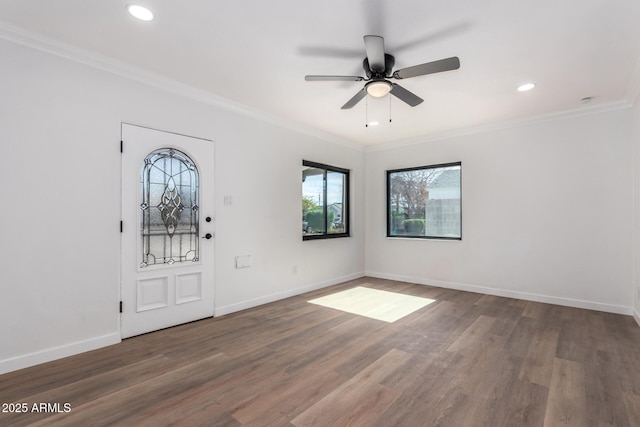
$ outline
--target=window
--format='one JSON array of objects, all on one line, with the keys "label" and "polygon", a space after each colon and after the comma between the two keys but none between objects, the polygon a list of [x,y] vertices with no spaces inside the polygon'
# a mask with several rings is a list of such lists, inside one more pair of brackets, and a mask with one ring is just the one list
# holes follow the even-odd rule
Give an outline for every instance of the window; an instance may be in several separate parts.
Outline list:
[{"label": "window", "polygon": [[387,171],[387,237],[396,237],[450,239],[461,240],[461,162],[453,163],[394,170]]},{"label": "window", "polygon": [[177,262],[197,262],[199,258],[199,175],[195,164],[186,154],[171,148],[163,148],[152,152],[145,158],[141,168],[141,218],[142,260],[139,268],[145,268],[151,265],[166,264],[171,265]]},{"label": "window", "polygon": [[349,236],[349,170],[303,160],[302,171],[302,230],[303,240],[322,239]]}]

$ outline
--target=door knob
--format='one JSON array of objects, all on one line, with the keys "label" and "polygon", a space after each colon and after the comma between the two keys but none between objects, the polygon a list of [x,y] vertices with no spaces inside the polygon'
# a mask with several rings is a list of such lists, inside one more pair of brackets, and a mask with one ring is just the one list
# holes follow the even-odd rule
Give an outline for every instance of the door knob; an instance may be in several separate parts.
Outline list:
[{"label": "door knob", "polygon": [[202,237],[206,239],[210,239],[214,236],[210,233],[206,233],[204,237]]}]

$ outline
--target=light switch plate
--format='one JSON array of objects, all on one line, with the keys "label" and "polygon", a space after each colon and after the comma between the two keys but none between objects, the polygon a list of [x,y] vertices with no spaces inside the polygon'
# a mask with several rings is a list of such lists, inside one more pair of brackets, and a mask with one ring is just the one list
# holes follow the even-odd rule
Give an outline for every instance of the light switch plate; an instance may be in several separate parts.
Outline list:
[{"label": "light switch plate", "polygon": [[244,268],[248,268],[251,267],[251,255],[245,255],[241,256],[236,256],[235,259],[236,269]]}]

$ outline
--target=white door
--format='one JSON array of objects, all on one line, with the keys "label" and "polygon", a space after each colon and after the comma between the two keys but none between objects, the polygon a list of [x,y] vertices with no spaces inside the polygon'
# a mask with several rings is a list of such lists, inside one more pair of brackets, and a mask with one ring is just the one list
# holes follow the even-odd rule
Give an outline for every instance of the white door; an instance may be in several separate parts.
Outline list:
[{"label": "white door", "polygon": [[213,316],[214,299],[214,197],[213,193],[214,161],[214,145],[211,141],[122,123],[122,228],[121,295],[122,301],[121,334],[124,338],[204,318]]}]

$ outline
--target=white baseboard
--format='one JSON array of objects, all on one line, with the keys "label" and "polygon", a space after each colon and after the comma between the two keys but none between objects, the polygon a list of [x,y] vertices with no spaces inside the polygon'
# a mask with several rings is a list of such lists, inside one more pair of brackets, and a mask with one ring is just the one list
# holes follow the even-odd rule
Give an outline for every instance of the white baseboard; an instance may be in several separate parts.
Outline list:
[{"label": "white baseboard", "polygon": [[[435,280],[370,271],[366,271],[366,275],[372,277],[426,285],[444,288],[484,294],[518,299],[552,304],[612,313],[618,314],[631,315],[633,311],[632,307],[614,305],[583,300],[574,299],[537,294],[473,285]],[[636,317],[637,322],[640,317]]]},{"label": "white baseboard", "polygon": [[639,327],[640,325],[640,312],[637,311],[639,310],[633,310],[633,314],[632,314],[635,320],[638,325]]},{"label": "white baseboard", "polygon": [[339,277],[325,281],[306,286],[253,299],[215,308],[214,311],[214,316],[220,316],[247,309],[287,298],[337,284],[360,278],[365,276],[365,272],[359,272]]},{"label": "white baseboard", "polygon": [[[237,303],[215,308],[214,315],[219,316],[247,309],[341,283],[367,276],[378,278],[459,290],[471,292],[506,297],[600,311],[618,314],[631,315],[640,327],[640,312],[629,307],[606,304],[588,301],[564,298],[465,284],[398,275],[371,271],[355,273],[306,286]],[[8,359],[0,360],[0,375],[6,373],[104,347],[122,342],[119,333],[114,333],[106,335]]]},{"label": "white baseboard", "polygon": [[6,373],[48,362],[77,354],[116,344],[122,342],[119,333],[115,333],[89,339],[44,350],[15,357],[3,360],[0,360],[0,374]]},{"label": "white baseboard", "polygon": [[[119,333],[115,333],[44,350],[7,359],[0,360],[0,375],[10,372],[48,362],[81,353],[116,344],[121,342],[121,338]],[[214,315],[219,316],[254,307],[326,287],[356,279],[365,276],[364,272],[358,272],[329,280],[298,288],[249,300],[221,307],[214,308]]]}]

